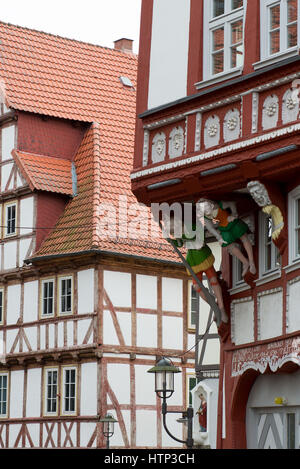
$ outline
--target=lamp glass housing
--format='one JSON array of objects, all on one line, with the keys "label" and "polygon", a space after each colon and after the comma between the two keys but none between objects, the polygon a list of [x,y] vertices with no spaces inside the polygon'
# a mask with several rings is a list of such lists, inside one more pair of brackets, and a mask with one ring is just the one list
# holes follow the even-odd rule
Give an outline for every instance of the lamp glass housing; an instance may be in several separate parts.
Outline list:
[{"label": "lamp glass housing", "polygon": [[155,391],[159,397],[169,398],[174,392],[174,373],[181,373],[180,369],[176,367],[172,364],[170,360],[164,357],[156,365],[156,366],[147,371],[150,373],[155,373]]}]

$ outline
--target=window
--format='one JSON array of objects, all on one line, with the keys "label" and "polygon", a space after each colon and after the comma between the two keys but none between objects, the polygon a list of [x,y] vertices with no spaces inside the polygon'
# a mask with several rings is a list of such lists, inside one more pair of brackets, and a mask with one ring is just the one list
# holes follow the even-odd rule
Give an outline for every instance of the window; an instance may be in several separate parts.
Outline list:
[{"label": "window", "polygon": [[58,369],[46,369],[45,372],[45,415],[57,415],[58,407]]},{"label": "window", "polygon": [[300,261],[300,186],[296,187],[289,195],[288,205],[289,209],[289,263],[292,264]]},{"label": "window", "polygon": [[72,278],[71,276],[69,277],[61,277],[59,280],[59,310],[60,314],[72,314],[73,302],[72,296],[73,296]]},{"label": "window", "polygon": [[[204,19],[204,51],[208,50],[208,53],[204,53],[203,57],[204,63],[204,74],[203,79],[207,80],[222,74],[226,74],[230,72],[240,70],[243,65],[244,59],[244,0],[205,0]],[[208,38],[209,44],[206,43]]]},{"label": "window", "polygon": [[279,252],[272,240],[273,225],[272,218],[261,211],[259,216],[260,232],[260,241],[259,245],[260,265],[260,275],[262,276],[280,268],[281,264],[281,257]]},{"label": "window", "polygon": [[299,0],[281,0],[277,1],[271,0],[261,0],[261,60],[280,54],[287,52],[297,47],[298,41],[298,4]]},{"label": "window", "polygon": [[8,413],[8,374],[6,373],[0,373],[0,418],[4,418],[7,417]]},{"label": "window", "polygon": [[17,219],[17,206],[16,202],[12,203],[5,204],[5,224],[4,222],[5,227],[4,229],[5,237],[13,236],[17,234],[16,217]]},{"label": "window", "polygon": [[72,367],[63,367],[63,387],[62,406],[62,410],[63,414],[76,414],[76,368]]},{"label": "window", "polygon": [[199,294],[194,290],[192,281],[188,281],[188,303],[189,307],[188,322],[188,328],[194,330],[196,329],[197,319],[198,314],[199,316]]},{"label": "window", "polygon": [[[4,289],[2,288],[0,288],[0,324],[3,324],[4,320]],[[1,349],[0,352],[1,354]]]},{"label": "window", "polygon": [[197,384],[197,379],[195,375],[193,374],[187,373],[187,390],[188,394],[187,399],[188,405],[192,406],[193,404],[193,399],[192,390],[194,389]]},{"label": "window", "polygon": [[48,279],[42,281],[42,295],[41,304],[42,302],[41,312],[42,316],[47,316],[45,317],[53,316],[54,314],[54,280]]}]

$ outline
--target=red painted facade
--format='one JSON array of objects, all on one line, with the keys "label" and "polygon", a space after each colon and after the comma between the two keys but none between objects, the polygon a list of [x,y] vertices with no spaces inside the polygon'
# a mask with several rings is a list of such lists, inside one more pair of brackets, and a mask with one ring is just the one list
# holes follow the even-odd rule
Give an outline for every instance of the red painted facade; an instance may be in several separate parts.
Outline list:
[{"label": "red painted facade", "polygon": [[[198,91],[194,84],[203,81],[203,56],[208,49],[208,44],[203,39],[203,1],[191,0],[186,96],[153,109],[147,109],[149,71],[151,59],[151,35],[153,19],[153,0],[144,0],[142,10],[137,112],[138,112],[135,156],[132,174],[132,189],[139,201],[149,205],[154,202],[196,201],[201,197],[217,200],[235,200],[240,216],[253,215],[255,223],[255,238],[254,253],[256,265],[259,265],[261,242],[259,235],[259,208],[247,190],[247,183],[257,180],[265,186],[273,205],[279,209],[283,218],[283,226],[277,239],[273,241],[281,255],[281,273],[268,281],[260,282],[260,271],[256,276],[248,275],[244,278],[250,289],[229,292],[233,287],[231,258],[224,249],[222,275],[227,284],[226,298],[231,305],[250,296],[253,302],[253,340],[236,345],[232,337],[233,325],[223,326],[221,333],[221,343],[218,426],[218,448],[247,448],[246,411],[249,394],[260,372],[252,365],[235,377],[232,364],[240,352],[256,353],[258,346],[264,352],[278,344],[280,359],[272,372],[270,365],[263,370],[263,374],[293,373],[299,370],[299,361],[284,355],[291,340],[299,338],[299,330],[290,331],[288,323],[288,288],[299,276],[299,267],[290,268],[289,240],[291,235],[289,222],[288,195],[299,183],[299,152],[300,138],[299,113],[294,119],[289,113],[294,109],[292,102],[289,108],[286,103],[288,92],[293,90],[293,84],[299,73],[299,54],[255,68],[253,64],[259,62],[261,42],[260,31],[260,0],[248,0],[244,28],[244,65],[239,76],[203,86]],[[261,338],[261,319],[259,311],[259,299],[263,293],[274,290],[282,292],[282,322],[281,333],[266,339]],[[172,129],[180,126],[184,131],[185,145],[181,156],[172,159],[168,156]],[[231,140],[227,138],[226,119],[232,109],[240,116],[241,130],[238,137]],[[160,133],[165,134],[166,156],[161,161],[153,163],[151,152],[153,140]],[[218,142],[210,147],[204,143],[209,139],[205,125],[209,118],[218,116],[220,125]],[[268,109],[269,100],[275,100],[276,106]],[[158,183],[164,183],[155,190],[148,187]],[[167,184],[175,179],[174,184]]]}]

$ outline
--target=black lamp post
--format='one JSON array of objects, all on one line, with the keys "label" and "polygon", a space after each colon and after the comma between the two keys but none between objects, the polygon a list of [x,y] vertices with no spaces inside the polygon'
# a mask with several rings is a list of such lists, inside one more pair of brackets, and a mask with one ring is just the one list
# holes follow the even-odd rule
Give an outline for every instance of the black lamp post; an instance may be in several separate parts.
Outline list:
[{"label": "black lamp post", "polygon": [[181,370],[173,365],[169,359],[163,357],[156,365],[147,372],[151,373],[155,373],[155,391],[158,396],[162,399],[162,406],[163,424],[166,431],[169,436],[176,441],[185,444],[188,449],[193,448],[193,439],[192,435],[193,431],[193,416],[194,414],[193,409],[190,405],[186,411],[182,413],[187,420],[188,434],[186,441],[181,440],[173,436],[168,429],[166,423],[166,417],[167,413],[181,413],[183,412],[172,411],[168,411],[167,406],[167,399],[171,397],[174,392],[174,374],[182,372]]},{"label": "black lamp post", "polygon": [[103,425],[102,432],[103,434],[106,438],[106,448],[109,449],[109,440],[112,435],[113,437],[114,431],[114,424],[118,422],[117,421],[111,414],[107,414],[107,415],[99,420]]}]

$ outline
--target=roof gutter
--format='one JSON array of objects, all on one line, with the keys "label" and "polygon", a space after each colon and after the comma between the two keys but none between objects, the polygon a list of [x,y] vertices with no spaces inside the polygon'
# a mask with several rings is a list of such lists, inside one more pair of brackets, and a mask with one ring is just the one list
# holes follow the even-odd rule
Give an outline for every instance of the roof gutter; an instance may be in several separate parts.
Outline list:
[{"label": "roof gutter", "polygon": [[115,252],[99,250],[96,249],[86,250],[87,251],[69,253],[40,256],[32,258],[27,259],[23,260],[26,265],[33,264],[37,262],[68,258],[69,257],[78,257],[84,255],[108,255],[116,257],[120,257],[124,258],[140,260],[146,260],[162,264],[173,265],[182,267],[182,262],[171,261],[154,258],[144,256],[140,256]]}]

